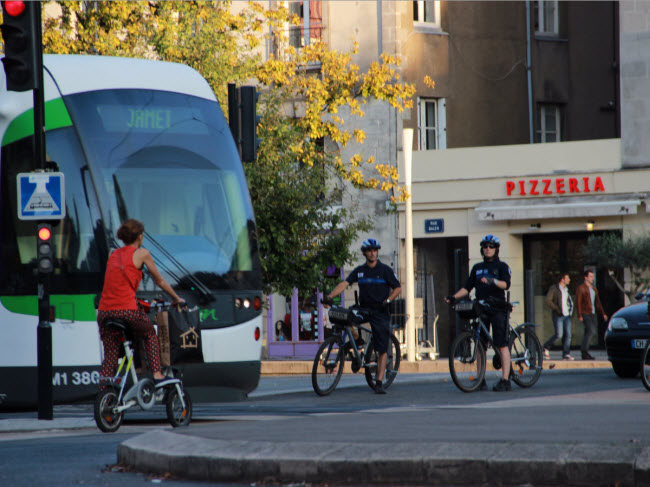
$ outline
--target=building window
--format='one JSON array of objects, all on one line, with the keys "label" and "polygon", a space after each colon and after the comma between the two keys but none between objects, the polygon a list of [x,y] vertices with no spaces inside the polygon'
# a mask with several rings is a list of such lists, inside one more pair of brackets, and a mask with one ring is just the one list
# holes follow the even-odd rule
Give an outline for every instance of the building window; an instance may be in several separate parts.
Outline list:
[{"label": "building window", "polygon": [[559,33],[558,4],[559,4],[558,0],[542,0],[535,2],[536,18],[537,23],[536,28],[536,33],[542,35],[557,36]]},{"label": "building window", "polygon": [[419,150],[425,150],[446,149],[446,103],[444,98],[435,99],[431,98],[419,98],[418,103],[419,118],[418,125],[419,140],[418,142]]},{"label": "building window", "polygon": [[425,27],[439,29],[441,28],[440,15],[440,1],[413,1],[413,20],[415,25],[421,27]]},{"label": "building window", "polygon": [[299,49],[307,45],[313,40],[321,40],[323,27],[322,16],[322,3],[320,0],[316,1],[290,1],[286,3],[290,13],[300,18],[300,25],[291,25],[289,28],[289,44],[294,47]]},{"label": "building window", "polygon": [[561,142],[561,111],[559,105],[544,104],[538,105],[537,137],[538,142]]}]

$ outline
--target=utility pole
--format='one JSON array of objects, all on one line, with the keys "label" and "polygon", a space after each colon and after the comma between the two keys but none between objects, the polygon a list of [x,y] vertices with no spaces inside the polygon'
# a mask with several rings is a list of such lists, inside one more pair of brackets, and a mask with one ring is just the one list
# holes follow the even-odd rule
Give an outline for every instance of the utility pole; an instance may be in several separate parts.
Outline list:
[{"label": "utility pole", "polygon": [[407,317],[406,330],[407,360],[412,363],[416,358],[416,349],[417,343],[415,335],[415,331],[414,280],[413,236],[412,221],[412,153],[413,129],[403,129],[403,145],[405,176],[405,188],[409,195],[405,203],[405,246],[406,268],[406,313]]}]

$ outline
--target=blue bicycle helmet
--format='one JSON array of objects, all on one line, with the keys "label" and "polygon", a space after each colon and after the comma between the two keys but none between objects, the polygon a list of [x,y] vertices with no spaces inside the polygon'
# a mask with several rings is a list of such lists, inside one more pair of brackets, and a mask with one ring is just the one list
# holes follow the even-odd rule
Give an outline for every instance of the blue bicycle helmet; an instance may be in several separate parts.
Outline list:
[{"label": "blue bicycle helmet", "polygon": [[489,235],[484,236],[480,243],[482,247],[485,244],[492,244],[496,246],[496,247],[500,247],[500,240],[495,236],[491,234],[487,234]]},{"label": "blue bicycle helmet", "polygon": [[362,242],[361,251],[364,252],[368,250],[374,249],[378,250],[382,248],[380,244],[377,240],[370,238],[366,239]]}]

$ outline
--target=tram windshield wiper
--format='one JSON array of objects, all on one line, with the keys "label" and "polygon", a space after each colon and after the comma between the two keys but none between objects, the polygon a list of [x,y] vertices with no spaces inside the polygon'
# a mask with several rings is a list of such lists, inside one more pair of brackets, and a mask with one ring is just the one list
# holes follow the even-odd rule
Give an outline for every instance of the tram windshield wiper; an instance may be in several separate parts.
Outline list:
[{"label": "tram windshield wiper", "polygon": [[[175,266],[185,275],[181,279],[166,266],[164,266],[166,272],[173,276],[175,280],[180,283],[185,278],[192,284],[194,288],[207,303],[214,300],[214,296],[208,287],[189,270],[177,259],[158,241],[150,234],[145,230],[145,236],[164,257]],[[159,265],[163,266],[159,259]]]}]

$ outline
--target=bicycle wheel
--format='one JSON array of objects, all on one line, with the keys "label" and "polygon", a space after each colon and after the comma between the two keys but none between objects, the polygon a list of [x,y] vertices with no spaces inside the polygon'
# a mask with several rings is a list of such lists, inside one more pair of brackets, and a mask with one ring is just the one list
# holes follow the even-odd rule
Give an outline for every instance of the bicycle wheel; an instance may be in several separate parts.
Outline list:
[{"label": "bicycle wheel", "polygon": [[312,385],[315,392],[319,395],[324,396],[330,394],[336,387],[342,375],[345,359],[345,353],[342,338],[337,334],[326,339],[319,348],[314,359],[312,370]]},{"label": "bicycle wheel", "polygon": [[[398,372],[401,358],[400,344],[396,337],[391,333],[390,337],[390,341],[386,368],[382,385],[384,389],[388,388],[394,380]],[[366,360],[365,369],[365,375],[366,381],[370,388],[374,390],[377,367],[377,355],[372,343],[369,343],[365,356]]]},{"label": "bicycle wheel", "polygon": [[112,388],[107,388],[100,391],[95,398],[94,407],[94,418],[97,425],[100,430],[107,433],[111,433],[118,430],[123,420],[123,412],[116,412],[115,409],[118,405],[118,394],[116,390]]},{"label": "bicycle wheel", "polygon": [[168,393],[166,407],[167,418],[172,427],[188,426],[191,422],[193,409],[191,398],[187,391],[182,391],[185,408],[179,394],[178,389],[175,385]]},{"label": "bicycle wheel", "polygon": [[541,375],[543,363],[543,352],[541,344],[532,327],[521,325],[510,333],[511,374],[513,380],[519,387],[528,388],[535,384]]},{"label": "bicycle wheel", "polygon": [[486,361],[486,355],[484,345],[479,341],[477,342],[474,335],[469,332],[462,332],[451,342],[449,357],[449,367],[452,380],[459,389],[464,392],[472,392],[478,389],[485,377]]}]

